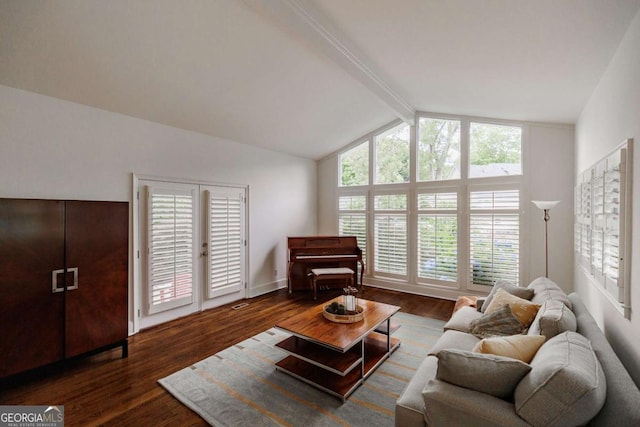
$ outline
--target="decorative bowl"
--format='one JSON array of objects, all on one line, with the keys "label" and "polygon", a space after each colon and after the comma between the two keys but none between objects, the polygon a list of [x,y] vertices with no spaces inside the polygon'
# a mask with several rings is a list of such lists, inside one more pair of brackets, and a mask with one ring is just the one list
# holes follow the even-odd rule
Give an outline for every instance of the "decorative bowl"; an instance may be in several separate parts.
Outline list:
[{"label": "decorative bowl", "polygon": [[361,321],[364,317],[364,310],[362,306],[358,305],[356,307],[357,312],[345,312],[345,314],[337,314],[328,312],[327,309],[330,306],[328,305],[323,308],[323,316],[327,319],[333,322],[338,323],[353,323]]}]

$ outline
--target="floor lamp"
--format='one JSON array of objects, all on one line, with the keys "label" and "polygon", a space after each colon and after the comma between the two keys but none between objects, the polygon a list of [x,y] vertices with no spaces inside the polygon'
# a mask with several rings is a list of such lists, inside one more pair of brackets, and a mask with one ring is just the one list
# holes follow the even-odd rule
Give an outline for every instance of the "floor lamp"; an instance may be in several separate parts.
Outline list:
[{"label": "floor lamp", "polygon": [[545,231],[545,277],[549,278],[548,268],[549,264],[548,259],[548,222],[550,218],[549,214],[549,210],[558,204],[561,201],[539,201],[535,200],[531,202],[533,203],[540,209],[544,211]]}]

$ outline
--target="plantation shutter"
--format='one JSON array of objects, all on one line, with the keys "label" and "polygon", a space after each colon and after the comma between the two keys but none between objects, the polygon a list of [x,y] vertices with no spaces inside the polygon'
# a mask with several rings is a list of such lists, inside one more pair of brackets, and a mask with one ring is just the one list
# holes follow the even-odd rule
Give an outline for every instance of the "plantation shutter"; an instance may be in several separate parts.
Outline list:
[{"label": "plantation shutter", "polygon": [[195,190],[191,189],[159,188],[147,186],[148,224],[147,234],[148,238],[148,312],[153,313],[193,303],[194,266],[194,204]]},{"label": "plantation shutter", "polygon": [[374,218],[374,272],[403,276],[407,276],[407,194],[390,194],[388,195],[375,195],[374,200],[375,213]]},{"label": "plantation shutter", "polygon": [[244,214],[244,190],[236,188],[210,187],[206,191],[208,202],[208,234],[207,293],[208,299],[240,291],[244,281],[244,236],[243,232]]},{"label": "plantation shutter", "polygon": [[469,223],[470,243],[470,268],[471,282],[476,285],[484,285],[491,286],[497,280],[504,280],[519,283],[520,243],[519,190],[491,190],[489,191],[470,191],[470,213]]},{"label": "plantation shutter", "polygon": [[417,202],[418,208],[418,249],[417,253],[418,261],[418,277],[426,279],[457,283],[458,227],[457,202],[457,193],[419,193]]},{"label": "plantation shutter", "polygon": [[367,243],[367,234],[366,195],[353,195],[349,196],[339,196],[339,216],[338,220],[339,234],[347,236],[356,236],[357,240],[358,246],[362,251],[364,260],[366,261]]}]

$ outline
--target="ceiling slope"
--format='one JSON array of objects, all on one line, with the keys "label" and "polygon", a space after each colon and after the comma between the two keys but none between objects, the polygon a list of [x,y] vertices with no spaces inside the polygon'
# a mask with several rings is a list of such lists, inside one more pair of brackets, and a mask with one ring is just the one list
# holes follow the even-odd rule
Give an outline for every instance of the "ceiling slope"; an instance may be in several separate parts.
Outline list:
[{"label": "ceiling slope", "polygon": [[108,0],[0,0],[0,84],[23,89],[131,116],[316,160],[398,117],[411,122],[414,110],[536,121],[573,123],[606,67],[624,33],[640,5],[640,0],[481,0],[347,0],[183,0]]}]

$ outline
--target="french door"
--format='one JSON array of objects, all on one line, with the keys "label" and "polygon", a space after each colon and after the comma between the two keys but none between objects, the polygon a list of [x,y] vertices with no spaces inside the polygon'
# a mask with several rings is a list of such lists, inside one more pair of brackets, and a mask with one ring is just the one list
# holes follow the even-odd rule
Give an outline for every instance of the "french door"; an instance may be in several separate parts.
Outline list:
[{"label": "french door", "polygon": [[138,180],[139,211],[138,222],[140,249],[140,326],[144,328],[195,312],[244,298],[246,283],[246,188],[242,187],[148,180]]}]

